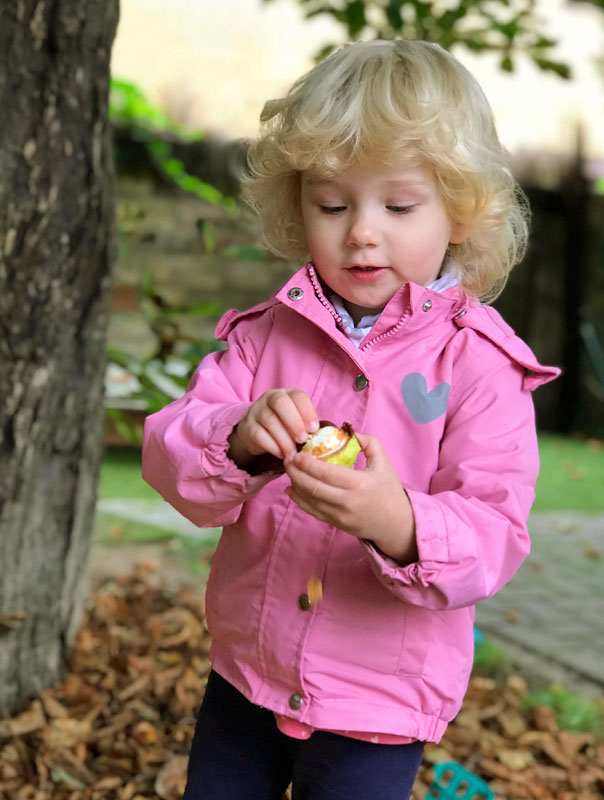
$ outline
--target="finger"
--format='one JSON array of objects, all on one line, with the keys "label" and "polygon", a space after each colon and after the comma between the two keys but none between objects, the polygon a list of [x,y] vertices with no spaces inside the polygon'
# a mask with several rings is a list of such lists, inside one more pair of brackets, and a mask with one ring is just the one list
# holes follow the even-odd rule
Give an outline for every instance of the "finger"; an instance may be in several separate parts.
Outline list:
[{"label": "finger", "polygon": [[304,423],[305,431],[306,434],[316,432],[319,428],[319,423],[318,416],[310,398],[306,393],[301,390],[295,389],[288,390],[290,398],[296,407]]},{"label": "finger", "polygon": [[331,486],[302,473],[297,476],[290,471],[289,477],[292,481],[292,488],[298,497],[304,501],[306,511],[309,507],[321,514],[322,519],[331,521],[341,519],[343,514],[347,515],[354,506],[354,499],[357,494],[356,490],[349,490]]},{"label": "finger", "polygon": [[290,466],[285,468],[294,488],[298,494],[302,496],[309,502],[315,503],[320,502],[326,502],[333,503],[338,501],[338,495],[342,490],[333,487],[305,473]]},{"label": "finger", "polygon": [[298,482],[305,476],[325,485],[340,489],[348,490],[353,489],[359,484],[359,473],[347,467],[322,461],[306,453],[296,453],[292,456],[287,458],[285,464],[286,470],[292,479]]},{"label": "finger", "polygon": [[253,450],[249,449],[253,454],[258,455],[264,453],[269,453],[279,459],[283,459],[283,453],[280,445],[269,432],[262,425],[256,424],[250,435],[251,440],[254,446]]},{"label": "finger", "polygon": [[292,438],[279,417],[273,412],[269,408],[265,408],[259,416],[258,421],[259,425],[267,431],[277,444],[280,450],[279,457],[284,458],[293,456],[297,452],[296,443]]},{"label": "finger", "polygon": [[267,451],[278,458],[284,458],[284,449],[286,455],[295,452],[295,445],[287,434],[283,431],[277,418],[265,406],[261,405],[241,421],[237,427],[237,434],[240,441],[249,452],[256,456]]},{"label": "finger", "polygon": [[329,513],[324,513],[321,506],[314,505],[296,491],[294,487],[290,486],[285,489],[285,492],[296,505],[304,511],[319,520],[325,522],[331,522],[331,517]]},{"label": "finger", "polygon": [[385,457],[385,452],[379,439],[375,436],[367,434],[360,434],[355,432],[360,445],[367,461],[366,467],[366,471],[372,471],[378,468],[382,464]]},{"label": "finger", "polygon": [[303,443],[306,439],[308,435],[306,427],[306,423],[299,411],[290,393],[292,390],[279,389],[272,392],[268,395],[266,402],[266,407],[277,416],[281,424],[293,442]]}]

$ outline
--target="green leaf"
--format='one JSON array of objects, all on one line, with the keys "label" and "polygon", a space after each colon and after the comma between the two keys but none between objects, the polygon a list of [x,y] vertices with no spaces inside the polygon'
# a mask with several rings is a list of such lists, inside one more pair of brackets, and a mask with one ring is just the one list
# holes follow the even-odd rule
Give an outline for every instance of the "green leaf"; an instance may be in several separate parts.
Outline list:
[{"label": "green leaf", "polygon": [[[346,39],[354,40],[366,32],[376,37],[424,38],[448,49],[459,44],[474,52],[494,52],[499,55],[501,68],[505,71],[513,70],[512,52],[515,59],[521,55],[533,60],[541,69],[552,72],[565,79],[570,77],[570,66],[549,57],[557,42],[541,30],[542,21],[533,13],[533,4],[526,2],[520,7],[505,0],[460,0],[456,3],[451,0],[445,4],[423,0],[351,0],[335,5],[314,0],[298,0],[308,18],[327,14],[341,24]],[[316,61],[322,60],[336,48],[338,44],[330,43],[322,48],[315,56]],[[591,0],[593,4],[604,6],[604,0]]]},{"label": "green leaf", "polygon": [[165,142],[159,141],[154,141],[150,142],[147,146],[148,151],[153,155],[159,158],[168,158],[171,152],[171,147]]},{"label": "green leaf", "polygon": [[514,71],[514,67],[512,59],[510,55],[507,55],[502,58],[500,62],[500,66],[502,70],[510,73]]},{"label": "green leaf", "polygon": [[161,161],[161,166],[164,171],[165,172],[172,177],[178,177],[186,174],[183,163],[179,160],[175,158],[166,158]]},{"label": "green leaf", "polygon": [[346,12],[347,23],[349,32],[352,38],[356,38],[366,25],[365,8],[365,4],[364,0],[353,0],[348,5]]},{"label": "green leaf", "polygon": [[336,49],[337,45],[333,44],[327,44],[321,48],[315,53],[313,57],[314,61],[318,63],[326,58]]},{"label": "green leaf", "polygon": [[538,67],[544,71],[550,71],[555,73],[564,79],[570,79],[572,76],[571,70],[569,66],[565,64],[536,56],[533,59]]},{"label": "green leaf", "polygon": [[399,29],[402,23],[401,9],[403,4],[402,0],[389,0],[389,1],[385,9],[386,17],[389,23],[395,31]]}]

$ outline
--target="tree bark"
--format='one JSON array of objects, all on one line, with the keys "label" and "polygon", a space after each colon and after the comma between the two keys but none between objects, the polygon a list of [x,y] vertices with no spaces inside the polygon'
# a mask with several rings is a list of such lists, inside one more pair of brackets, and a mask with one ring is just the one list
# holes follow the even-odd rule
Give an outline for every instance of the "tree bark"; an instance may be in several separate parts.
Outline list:
[{"label": "tree bark", "polygon": [[0,331],[0,716],[5,715],[63,676],[69,647],[78,625],[87,586],[87,567],[102,446],[105,345],[111,275],[115,246],[112,159],[108,120],[109,56],[118,20],[118,0],[0,0]]}]

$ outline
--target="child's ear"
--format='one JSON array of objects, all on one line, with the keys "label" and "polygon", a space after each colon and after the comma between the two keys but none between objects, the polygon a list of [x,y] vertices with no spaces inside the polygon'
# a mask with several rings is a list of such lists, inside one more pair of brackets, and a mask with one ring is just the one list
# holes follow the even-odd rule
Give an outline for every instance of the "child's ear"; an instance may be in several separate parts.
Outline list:
[{"label": "child's ear", "polygon": [[468,236],[471,230],[471,225],[458,222],[453,222],[451,230],[450,244],[458,245],[463,243]]}]

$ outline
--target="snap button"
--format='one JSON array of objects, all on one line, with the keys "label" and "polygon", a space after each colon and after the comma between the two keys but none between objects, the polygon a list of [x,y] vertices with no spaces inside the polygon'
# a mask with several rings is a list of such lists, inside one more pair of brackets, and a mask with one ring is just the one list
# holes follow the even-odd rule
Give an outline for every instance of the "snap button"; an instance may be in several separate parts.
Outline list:
[{"label": "snap button", "polygon": [[368,386],[369,382],[368,378],[364,374],[360,373],[362,374],[357,375],[354,381],[354,386],[355,390],[359,391],[364,389]]},{"label": "snap button", "polygon": [[303,700],[300,694],[295,693],[290,696],[289,701],[289,705],[291,709],[296,710],[300,709],[303,703]]},{"label": "snap button", "polygon": [[422,309],[425,312],[429,311],[432,307],[432,302],[429,300],[423,304]]},{"label": "snap button", "polygon": [[304,296],[304,292],[301,288],[295,287],[288,291],[288,297],[292,300],[301,300]]},{"label": "snap button", "polygon": [[298,599],[298,603],[301,609],[305,611],[311,609],[311,602],[308,593],[302,593]]}]

